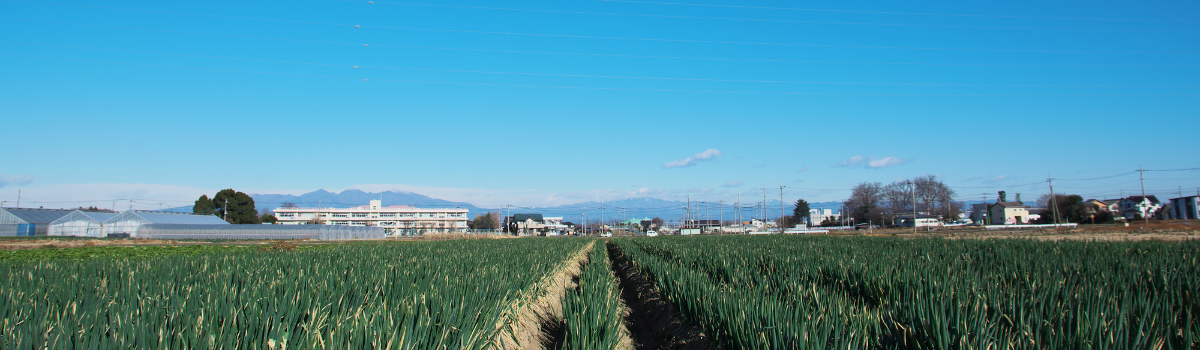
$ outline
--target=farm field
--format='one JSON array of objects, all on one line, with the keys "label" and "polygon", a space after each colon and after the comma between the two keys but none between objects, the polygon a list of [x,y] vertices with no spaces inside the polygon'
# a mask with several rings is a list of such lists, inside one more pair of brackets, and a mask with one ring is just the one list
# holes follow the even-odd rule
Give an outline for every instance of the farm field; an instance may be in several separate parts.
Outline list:
[{"label": "farm field", "polygon": [[377,241],[316,245],[85,247],[58,250],[26,249],[0,261],[0,348],[232,348],[265,349],[385,348],[392,349],[709,349],[1057,349],[1061,348],[1184,349],[1200,347],[1200,308],[1193,299],[1200,282],[1200,242],[1104,242],[868,237],[825,237],[772,235],[615,238],[532,238],[411,242]]},{"label": "farm field", "polygon": [[1186,349],[1196,347],[1200,338],[1200,311],[1193,298],[1200,281],[1197,257],[1200,252],[1200,242],[1043,242],[1027,240],[967,240],[778,236],[728,236],[720,237],[667,237],[612,240],[617,250],[677,307],[683,318],[699,325],[716,343],[727,348],[782,349],[812,348],[995,349],[1038,348]]}]

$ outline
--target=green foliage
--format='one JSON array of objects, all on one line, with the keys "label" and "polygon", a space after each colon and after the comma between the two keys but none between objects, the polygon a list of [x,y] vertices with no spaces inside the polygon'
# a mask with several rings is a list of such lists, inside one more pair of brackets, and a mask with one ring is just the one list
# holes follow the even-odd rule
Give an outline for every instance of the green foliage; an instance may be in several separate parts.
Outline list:
[{"label": "green foliage", "polygon": [[804,218],[809,218],[811,213],[810,212],[810,205],[806,200],[802,199],[798,199],[795,203],[794,210],[793,208],[792,224],[799,224],[806,221]]},{"label": "green foliage", "polygon": [[586,240],[509,239],[406,243],[347,244],[328,249],[216,255],[170,256],[138,259],[43,260],[22,264],[0,264],[0,285],[7,286],[0,301],[0,349],[71,348],[235,349],[298,348],[476,349],[494,348],[493,339],[508,328],[526,295],[540,293],[547,271],[553,271],[587,244]]},{"label": "green foliage", "polygon": [[1152,349],[1186,349],[1200,347],[1200,310],[1193,296],[1200,286],[1200,242],[1046,242],[1027,240],[965,240],[778,236],[662,237],[613,240],[688,320],[701,326],[706,334],[729,349],[1027,349]]},{"label": "green foliage", "polygon": [[206,195],[202,195],[195,203],[193,207],[193,213],[201,215],[211,215],[216,213],[216,207],[211,199]]},{"label": "green foliage", "polygon": [[213,198],[212,202],[216,210],[216,214],[225,218],[225,220],[232,224],[260,224],[261,222],[253,198],[246,194],[232,189],[225,189],[218,192]]},{"label": "green foliage", "polygon": [[0,261],[21,262],[35,260],[76,260],[110,258],[120,259],[125,258],[148,258],[170,256],[192,256],[204,254],[241,252],[251,251],[252,247],[246,246],[184,245],[179,246],[99,246],[57,249],[50,248],[27,249],[7,251],[0,251]]},{"label": "green foliage", "polygon": [[560,349],[575,349],[584,350],[629,348],[628,344],[623,344],[623,340],[629,339],[628,331],[623,326],[625,309],[616,277],[611,268],[611,264],[604,242],[597,241],[589,256],[589,261],[583,268],[579,277],[578,287],[566,293],[563,303],[563,317],[565,332],[565,338]]},{"label": "green foliage", "polygon": [[998,202],[1007,202],[1007,198],[1006,191],[998,191]]},{"label": "green foliage", "polygon": [[263,213],[260,217],[260,222],[263,223],[275,224],[278,220],[277,217],[272,214]]}]

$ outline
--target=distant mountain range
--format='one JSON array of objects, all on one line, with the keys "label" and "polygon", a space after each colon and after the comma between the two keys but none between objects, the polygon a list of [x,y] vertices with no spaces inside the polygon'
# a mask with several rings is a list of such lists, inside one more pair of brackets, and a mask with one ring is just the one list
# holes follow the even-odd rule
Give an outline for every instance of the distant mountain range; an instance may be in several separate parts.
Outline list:
[{"label": "distant mountain range", "polygon": [[[430,208],[467,208],[472,217],[482,212],[497,211],[504,215],[523,213],[538,213],[550,217],[563,217],[565,221],[580,222],[585,216],[587,220],[638,219],[659,217],[668,220],[677,220],[685,215],[687,202],[644,197],[601,202],[593,201],[547,207],[523,207],[481,208],[469,203],[444,200],[406,191],[389,191],[378,193],[351,189],[336,193],[324,190],[319,190],[299,195],[277,194],[250,194],[259,210],[277,208],[287,201],[301,207],[347,208],[369,204],[370,200],[382,199],[383,205],[407,205]],[[692,205],[697,219],[734,220],[737,212],[732,203],[707,202],[693,201]],[[742,219],[747,220],[761,216],[761,202],[743,202]],[[768,199],[766,215],[768,219],[776,218],[780,215],[779,199]],[[841,202],[818,202],[809,204],[811,208],[828,208],[838,212]],[[171,211],[191,212],[191,205],[167,209]],[[792,202],[784,209],[790,216]]]}]

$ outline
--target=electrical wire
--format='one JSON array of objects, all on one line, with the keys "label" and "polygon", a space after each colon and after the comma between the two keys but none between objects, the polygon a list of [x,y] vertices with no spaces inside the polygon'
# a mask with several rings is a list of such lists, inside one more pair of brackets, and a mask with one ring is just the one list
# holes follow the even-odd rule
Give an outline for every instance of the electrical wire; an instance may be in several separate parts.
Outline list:
[{"label": "electrical wire", "polygon": [[449,29],[409,27],[362,25],[270,19],[219,15],[197,14],[176,12],[120,8],[86,5],[65,4],[41,2],[25,0],[5,0],[9,1],[106,9],[117,10],[208,17],[293,23],[338,26],[352,28],[369,28],[422,31],[528,36],[618,40],[721,44],[751,45],[848,48],[924,50],[980,51],[987,52],[1029,52],[1052,53],[1082,53],[1137,54],[1200,54],[1200,52],[1140,51],[1103,51],[1067,50],[1002,49],[956,48],[878,46],[783,43],[730,41],[625,37],[535,33]]},{"label": "electrical wire", "polygon": [[709,7],[736,8],[778,10],[803,11],[832,12],[855,13],[886,14],[907,15],[940,16],[976,17],[989,18],[1041,19],[1064,20],[1087,20],[1110,21],[1141,21],[1164,22],[1200,22],[1200,20],[1155,19],[1133,19],[1109,18],[1065,17],[1014,16],[998,15],[951,14],[936,13],[898,12],[876,11],[848,10],[824,9],[798,8],[773,7],[729,5],[660,2],[625,0],[597,0],[595,1],[629,3],[647,4],[666,5],[675,5]]},{"label": "electrical wire", "polygon": [[[692,19],[738,21],[791,23],[852,25],[887,26],[950,28],[997,29],[1034,30],[1100,31],[1166,32],[1191,32],[1197,30],[1179,29],[1124,29],[1102,28],[1071,28],[1049,27],[1017,27],[927,24],[879,23],[857,22],[823,21],[774,19],[748,18],[715,17],[647,14],[602,12],[510,8],[454,5],[436,4],[409,3],[357,0],[339,0],[346,2],[432,7],[475,9],[511,11],[551,13],[621,16],[666,18],[677,19]],[[13,1],[26,1],[24,0],[9,0]]]},{"label": "electrical wire", "polygon": [[800,81],[692,78],[654,77],[570,74],[487,71],[421,68],[376,66],[359,66],[348,64],[319,63],[231,57],[129,50],[62,45],[0,41],[0,43],[106,51],[207,58],[310,65],[360,68],[365,69],[378,69],[470,73],[513,75],[569,77],[627,79],[681,81],[736,82],[761,83],[806,84],[910,86],[948,86],[971,87],[1076,87],[1099,88],[1189,88],[1200,87],[1200,85],[1083,85],[1009,84],[965,84],[943,83],[897,83],[863,82]]},{"label": "electrical wire", "polygon": [[[806,60],[772,59],[742,58],[698,57],[612,54],[598,53],[583,53],[494,49],[436,47],[385,44],[371,44],[375,46],[416,49],[511,53],[561,55],[596,57],[611,57],[698,60],[795,63],[846,64],[896,65],[941,66],[983,66],[1006,67],[1077,67],[1100,68],[1198,68],[1200,65],[1108,65],[1086,64],[1015,64],[993,63],[949,63],[903,62],[851,61]],[[314,43],[363,46],[367,43],[355,43],[268,37],[167,30],[60,22],[5,18],[0,18],[2,20],[80,26],[117,29],[228,37]]]},{"label": "electrical wire", "polygon": [[6,54],[0,53],[3,56],[99,63],[154,67],[227,72],[331,79],[394,82],[428,84],[505,87],[541,88],[575,90],[624,91],[659,92],[735,94],[789,95],[794,96],[886,96],[909,97],[1200,97],[1200,94],[1106,94],[1094,95],[1072,94],[1030,95],[1014,94],[902,94],[880,93],[841,93],[819,92],[782,92],[760,91],[706,90],[660,89],[564,86],[515,84],[460,82],[384,79],[371,79],[346,77],[251,71],[149,64],[90,60],[67,58]]}]

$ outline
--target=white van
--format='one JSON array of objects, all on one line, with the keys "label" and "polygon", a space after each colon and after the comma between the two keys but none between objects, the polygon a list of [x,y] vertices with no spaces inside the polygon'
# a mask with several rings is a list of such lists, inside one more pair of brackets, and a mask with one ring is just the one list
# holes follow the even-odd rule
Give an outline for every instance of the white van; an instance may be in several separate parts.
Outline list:
[{"label": "white van", "polygon": [[652,230],[646,232],[646,236],[650,237],[654,237],[658,235],[656,231]]}]

